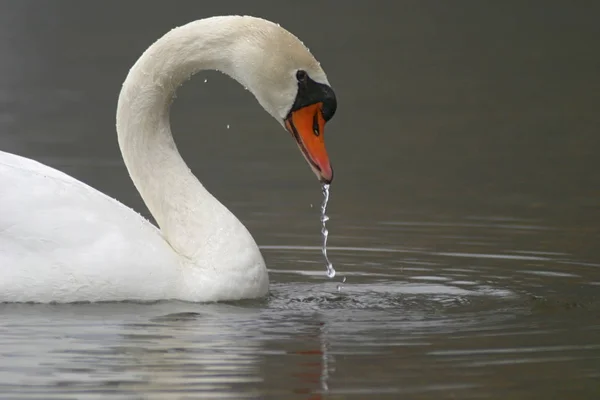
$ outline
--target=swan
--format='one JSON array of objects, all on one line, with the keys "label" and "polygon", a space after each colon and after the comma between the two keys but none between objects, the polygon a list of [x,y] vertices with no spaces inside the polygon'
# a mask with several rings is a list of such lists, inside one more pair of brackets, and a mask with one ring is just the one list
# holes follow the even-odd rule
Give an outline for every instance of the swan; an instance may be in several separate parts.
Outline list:
[{"label": "swan", "polygon": [[176,89],[198,71],[209,69],[221,71],[251,91],[261,106],[291,134],[312,170],[323,183],[331,183],[333,172],[324,143],[324,124],[333,117],[337,107],[336,97],[321,66],[299,39],[276,23],[250,16],[221,16],[197,20],[171,30],[150,46],[131,68],[121,88],[116,111],[116,128],[121,154],[132,181],[157,223],[157,227],[125,205],[64,173],[30,159],[0,151],[0,302],[54,302],[149,301],[168,299],[196,302],[210,302],[262,297],[268,293],[269,279],[264,260],[254,239],[242,223],[199,182],[178,152],[170,128],[169,113]]}]

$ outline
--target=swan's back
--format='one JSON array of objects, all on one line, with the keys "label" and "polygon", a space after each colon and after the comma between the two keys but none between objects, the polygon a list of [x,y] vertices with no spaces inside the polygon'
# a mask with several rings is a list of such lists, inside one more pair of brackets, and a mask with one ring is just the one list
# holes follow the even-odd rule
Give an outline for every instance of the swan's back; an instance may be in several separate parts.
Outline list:
[{"label": "swan's back", "polygon": [[31,301],[50,302],[89,301],[109,299],[148,299],[165,298],[179,284],[175,266],[179,265],[173,252],[155,227],[132,210],[113,199],[59,171],[32,160],[4,152],[0,152],[0,247],[0,301]]}]

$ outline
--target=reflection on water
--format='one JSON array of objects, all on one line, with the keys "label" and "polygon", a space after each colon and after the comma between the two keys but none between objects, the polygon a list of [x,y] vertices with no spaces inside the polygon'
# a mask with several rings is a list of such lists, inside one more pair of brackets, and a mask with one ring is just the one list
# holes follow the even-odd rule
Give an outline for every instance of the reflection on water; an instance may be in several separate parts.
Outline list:
[{"label": "reflection on water", "polygon": [[[401,394],[433,399],[497,397],[531,398],[531,392],[542,397],[561,393],[566,396],[597,393],[600,374],[600,306],[596,294],[597,267],[572,263],[565,253],[539,255],[535,248],[511,249],[502,254],[467,251],[476,239],[487,239],[478,231],[485,227],[489,232],[516,234],[520,228],[441,224],[446,229],[460,230],[465,243],[451,252],[422,249],[339,247],[330,248],[348,279],[342,290],[321,271],[320,246],[263,245],[274,283],[268,299],[204,305],[175,302],[54,305],[1,305],[3,323],[0,333],[0,386],[7,395],[100,397],[111,393],[118,398],[141,396],[158,399],[172,396],[222,398],[321,398],[325,396],[395,398]],[[415,236],[426,235],[434,243],[445,234],[437,224],[384,224],[371,227],[370,233],[378,236],[392,227],[413,226],[428,227]],[[572,284],[580,288],[575,299],[565,295]],[[533,240],[544,238],[541,225],[531,232]]]},{"label": "reflection on water", "polygon": [[263,250],[273,283],[268,299],[221,304],[192,304],[176,302],[51,305],[0,304],[0,398],[157,399],[185,398],[336,399],[600,398],[600,229],[598,150],[598,10],[547,0],[542,7],[521,2],[383,2],[376,7],[366,2],[272,3],[179,1],[176,8],[167,2],[45,2],[22,0],[0,3],[0,149],[34,158],[71,174],[142,212],[146,210],[133,188],[119,155],[114,132],[115,104],[122,80],[137,56],[162,33],[193,18],[219,14],[256,14],[278,21],[299,35],[321,60],[338,95],[340,108],[327,128],[328,146],[337,175],[332,187],[329,253],[340,275],[332,280],[325,275],[318,231],[319,186],[288,137],[269,117],[261,114],[252,96],[218,73],[204,73],[181,89],[171,118],[178,145],[193,171],[248,227]]}]

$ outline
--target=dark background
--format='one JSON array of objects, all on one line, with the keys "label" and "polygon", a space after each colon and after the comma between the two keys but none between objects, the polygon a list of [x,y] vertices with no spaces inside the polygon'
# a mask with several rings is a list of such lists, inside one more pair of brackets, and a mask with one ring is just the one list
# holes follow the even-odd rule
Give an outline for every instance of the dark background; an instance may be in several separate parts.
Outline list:
[{"label": "dark background", "polygon": [[[459,220],[470,218],[528,219],[561,229],[561,245],[595,258],[600,222],[600,173],[597,152],[599,148],[600,54],[598,50],[600,6],[596,2],[532,1],[483,2],[479,1],[325,2],[140,2],[18,1],[2,0],[0,16],[0,148],[39,160],[77,177],[142,212],[147,213],[124,168],[118,150],[114,126],[116,98],[128,70],[145,48],[169,29],[195,19],[220,14],[250,14],[277,21],[302,39],[323,65],[339,98],[339,112],[326,128],[327,144],[336,174],[330,208],[332,233],[340,221],[362,225],[389,220]],[[239,216],[261,244],[271,242],[295,225],[295,232],[309,237],[315,229],[316,210],[308,206],[320,202],[318,185],[287,133],[235,82],[215,72],[205,72],[180,89],[172,112],[173,130],[183,156],[205,185]],[[279,220],[259,218],[264,215],[280,215]]]},{"label": "dark background", "polygon": [[[521,1],[485,2],[478,1],[326,2],[155,2],[3,1],[1,5],[0,66],[0,120],[2,149],[43,160],[142,210],[120,160],[114,132],[114,113],[118,91],[129,67],[147,46],[172,27],[199,18],[220,14],[250,14],[275,20],[301,38],[322,63],[339,97],[339,112],[327,128],[327,142],[336,173],[331,211],[351,219],[355,213],[422,213],[514,213],[581,223],[598,222],[600,175],[597,161],[600,93],[599,10],[597,2]],[[294,195],[304,200],[308,192],[318,192],[318,186],[286,133],[234,82],[215,73],[206,73],[207,85],[199,76],[181,90],[173,111],[174,133],[185,158],[204,183],[227,204],[261,187],[260,197],[272,207],[290,207]]]}]

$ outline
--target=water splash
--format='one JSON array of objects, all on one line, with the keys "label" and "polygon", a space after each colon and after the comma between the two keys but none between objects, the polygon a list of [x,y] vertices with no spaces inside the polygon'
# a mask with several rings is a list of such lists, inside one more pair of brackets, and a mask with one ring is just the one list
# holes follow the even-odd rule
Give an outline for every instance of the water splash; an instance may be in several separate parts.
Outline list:
[{"label": "water splash", "polygon": [[337,285],[337,291],[340,292],[341,292],[341,291],[343,287],[343,285],[346,281],[346,277],[344,276],[340,284]]},{"label": "water splash", "polygon": [[327,252],[327,247],[328,231],[326,227],[326,222],[330,219],[326,214],[326,210],[329,199],[329,192],[330,184],[322,184],[322,191],[324,198],[321,207],[321,219],[322,227],[321,231],[322,235],[322,253],[325,259],[327,271],[327,277],[332,278],[335,276],[336,272],[333,266],[328,257]]}]

